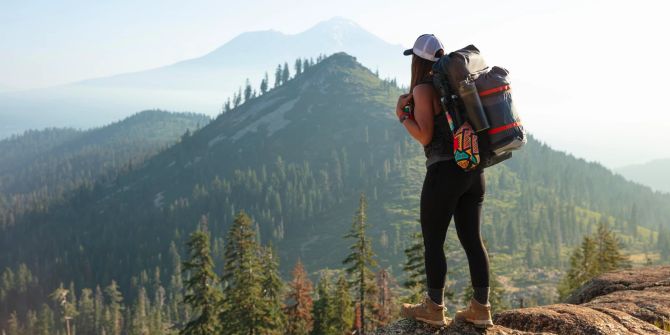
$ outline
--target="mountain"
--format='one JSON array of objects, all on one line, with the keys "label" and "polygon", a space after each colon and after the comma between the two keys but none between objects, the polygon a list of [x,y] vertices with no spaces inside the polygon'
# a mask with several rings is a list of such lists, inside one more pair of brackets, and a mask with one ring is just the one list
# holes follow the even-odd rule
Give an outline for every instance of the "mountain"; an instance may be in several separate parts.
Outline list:
[{"label": "mountain", "polygon": [[616,169],[615,171],[630,180],[650,187],[658,191],[670,193],[670,159],[661,159],[641,164],[627,166]]},{"label": "mountain", "polygon": [[[221,271],[224,237],[236,213],[242,209],[253,217],[262,244],[272,242],[277,249],[284,275],[299,258],[312,275],[324,268],[341,268],[351,242],[343,238],[350,227],[361,191],[368,199],[368,232],[379,262],[395,276],[402,276],[403,250],[411,244],[411,237],[417,230],[419,195],[425,172],[425,160],[422,149],[398,123],[394,114],[395,102],[401,91],[393,82],[381,79],[351,56],[337,52],[262,95],[250,99],[196,131],[183,135],[178,143],[113,178],[84,185],[45,211],[28,211],[16,217],[14,224],[3,227],[0,236],[0,268],[20,269],[23,264],[47,291],[70,281],[79,288],[106,285],[114,278],[125,292],[133,295],[139,281],[145,283],[150,272],[166,284],[178,269],[180,248],[203,215],[207,217],[217,271]],[[561,269],[569,260],[571,249],[600,222],[610,223],[625,244],[627,253],[638,255],[644,253],[658,261],[658,227],[668,227],[670,195],[659,194],[622,178],[600,165],[559,152],[531,137],[527,146],[508,161],[486,170],[487,199],[484,208],[483,229],[495,271],[517,287],[541,287],[543,291],[533,298],[540,302],[552,301],[554,279],[541,270],[530,276],[534,268]],[[453,290],[463,289],[467,282],[467,263],[452,228],[447,240]]]},{"label": "mountain", "polygon": [[156,110],[141,112],[115,123],[106,126],[83,131],[70,128],[50,128],[38,131],[27,131],[22,134],[0,141],[0,207],[14,216],[29,209],[45,206],[46,202],[61,198],[68,192],[101,179],[112,178],[134,164],[138,164],[165,148],[177,142],[182,134],[189,130],[195,130],[209,122],[209,118],[203,115],[190,113],[174,113]]},{"label": "mountain", "polygon": [[269,72],[271,83],[277,65],[287,62],[294,73],[294,60],[298,58],[315,58],[320,55],[343,51],[354,55],[370,68],[378,68],[382,76],[392,76],[409,71],[408,59],[400,54],[402,46],[389,44],[347,19],[337,17],[318,24],[307,30],[297,34],[285,34],[274,30],[243,33],[204,56],[159,68],[78,82],[73,84],[50,88],[6,93],[0,93],[0,118],[4,121],[0,129],[0,138],[31,128],[41,128],[51,126],[88,127],[100,125],[130,115],[132,111],[154,108],[179,111],[192,111],[214,115],[221,111],[221,107],[226,98],[232,95],[249,78],[256,87],[265,72]]}]

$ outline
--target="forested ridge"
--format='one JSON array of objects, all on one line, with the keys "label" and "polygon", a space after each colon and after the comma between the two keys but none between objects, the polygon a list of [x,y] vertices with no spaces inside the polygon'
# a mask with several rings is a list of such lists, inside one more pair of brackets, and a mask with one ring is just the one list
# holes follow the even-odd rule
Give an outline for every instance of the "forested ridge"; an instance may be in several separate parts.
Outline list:
[{"label": "forested ridge", "polygon": [[[299,260],[314,281],[321,270],[341,269],[350,243],[343,237],[350,227],[352,214],[361,192],[367,194],[368,231],[379,267],[401,282],[404,278],[405,250],[415,242],[412,238],[418,230],[418,199],[425,169],[422,148],[401,129],[393,114],[394,103],[401,90],[391,80],[383,80],[345,54],[336,54],[322,60],[302,63],[293,76],[285,75],[280,65],[273,88],[266,87],[258,94],[241,90],[220,116],[198,130],[184,133],[176,144],[147,159],[131,164],[116,165],[115,174],[77,185],[73,192],[65,192],[46,209],[32,209],[1,216],[0,268],[5,268],[0,298],[0,314],[6,321],[13,310],[26,321],[28,310],[36,311],[60,283],[80,294],[69,301],[88,296],[105,301],[101,313],[113,308],[116,295],[123,295],[128,306],[143,305],[142,314],[187,321],[177,296],[181,291],[181,259],[186,256],[185,243],[205,215],[211,242],[214,272],[223,273],[228,243],[224,240],[240,209],[248,213],[259,241],[276,249],[278,272],[283,279],[289,278],[290,270]],[[526,300],[544,303],[555,301],[556,274],[569,266],[571,249],[604,223],[620,236],[625,251],[639,262],[668,262],[670,258],[670,197],[629,182],[596,163],[591,163],[554,150],[532,137],[527,146],[508,161],[486,171],[487,194],[483,232],[492,257],[494,271],[506,280],[507,288],[536,285],[536,291],[528,290]],[[460,292],[467,286],[464,256],[451,228],[448,240],[451,291]],[[76,136],[76,131],[58,130],[64,134],[44,133],[40,141],[57,144],[50,138]],[[517,293],[510,289],[504,300],[513,303]],[[128,308],[123,313],[138,311],[137,307]]]},{"label": "forested ridge", "polygon": [[30,210],[45,210],[53,203],[64,199],[67,193],[85,185],[112,178],[175,143],[184,132],[189,129],[193,131],[209,122],[209,118],[203,115],[191,113],[176,113],[157,110],[147,110],[106,126],[87,130],[80,130],[68,128],[50,128],[42,130],[31,130],[0,141],[0,216],[2,225],[13,225],[17,215]]}]

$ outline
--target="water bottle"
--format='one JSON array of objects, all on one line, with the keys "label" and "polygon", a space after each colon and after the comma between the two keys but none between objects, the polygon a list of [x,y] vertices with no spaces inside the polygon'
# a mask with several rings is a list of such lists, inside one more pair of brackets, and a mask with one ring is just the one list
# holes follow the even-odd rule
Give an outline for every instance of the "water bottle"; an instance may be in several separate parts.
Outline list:
[{"label": "water bottle", "polygon": [[458,92],[465,108],[466,116],[471,125],[476,132],[479,132],[490,128],[490,126],[485,113],[474,82],[469,80],[464,80],[459,83]]}]

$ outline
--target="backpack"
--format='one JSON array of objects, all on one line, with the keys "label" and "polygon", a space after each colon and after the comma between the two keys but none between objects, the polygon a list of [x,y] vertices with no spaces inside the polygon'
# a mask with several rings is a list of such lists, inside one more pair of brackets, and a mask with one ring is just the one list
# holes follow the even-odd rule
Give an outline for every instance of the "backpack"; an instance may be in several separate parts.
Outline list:
[{"label": "backpack", "polygon": [[[440,58],[433,66],[433,83],[439,94],[442,107],[453,125],[453,129],[457,129],[466,122],[484,128],[476,130],[480,159],[479,165],[483,168],[491,166],[510,158],[513,150],[518,150],[526,144],[527,136],[515,109],[511,95],[509,73],[506,69],[496,66],[489,68],[477,48],[472,44]],[[475,98],[461,96],[463,85],[474,82],[476,93]],[[481,110],[479,114],[474,111]],[[475,104],[482,106],[473,106]]]}]

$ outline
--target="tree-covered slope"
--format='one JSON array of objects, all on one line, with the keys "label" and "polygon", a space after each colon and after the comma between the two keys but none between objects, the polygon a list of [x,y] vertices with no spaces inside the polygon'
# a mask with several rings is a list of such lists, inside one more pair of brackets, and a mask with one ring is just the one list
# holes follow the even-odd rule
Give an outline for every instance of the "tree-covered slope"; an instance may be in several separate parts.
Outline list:
[{"label": "tree-covered slope", "polygon": [[123,120],[102,127],[86,130],[50,128],[42,130],[34,130],[0,141],[0,217],[6,217],[4,224],[10,225],[9,216],[15,216],[27,210],[47,207],[49,202],[63,197],[65,193],[87,183],[91,184],[100,178],[110,178],[134,164],[138,164],[159,151],[177,142],[182,134],[188,130],[194,130],[208,123],[210,119],[204,115],[189,113],[175,113],[153,110],[138,113]]}]

